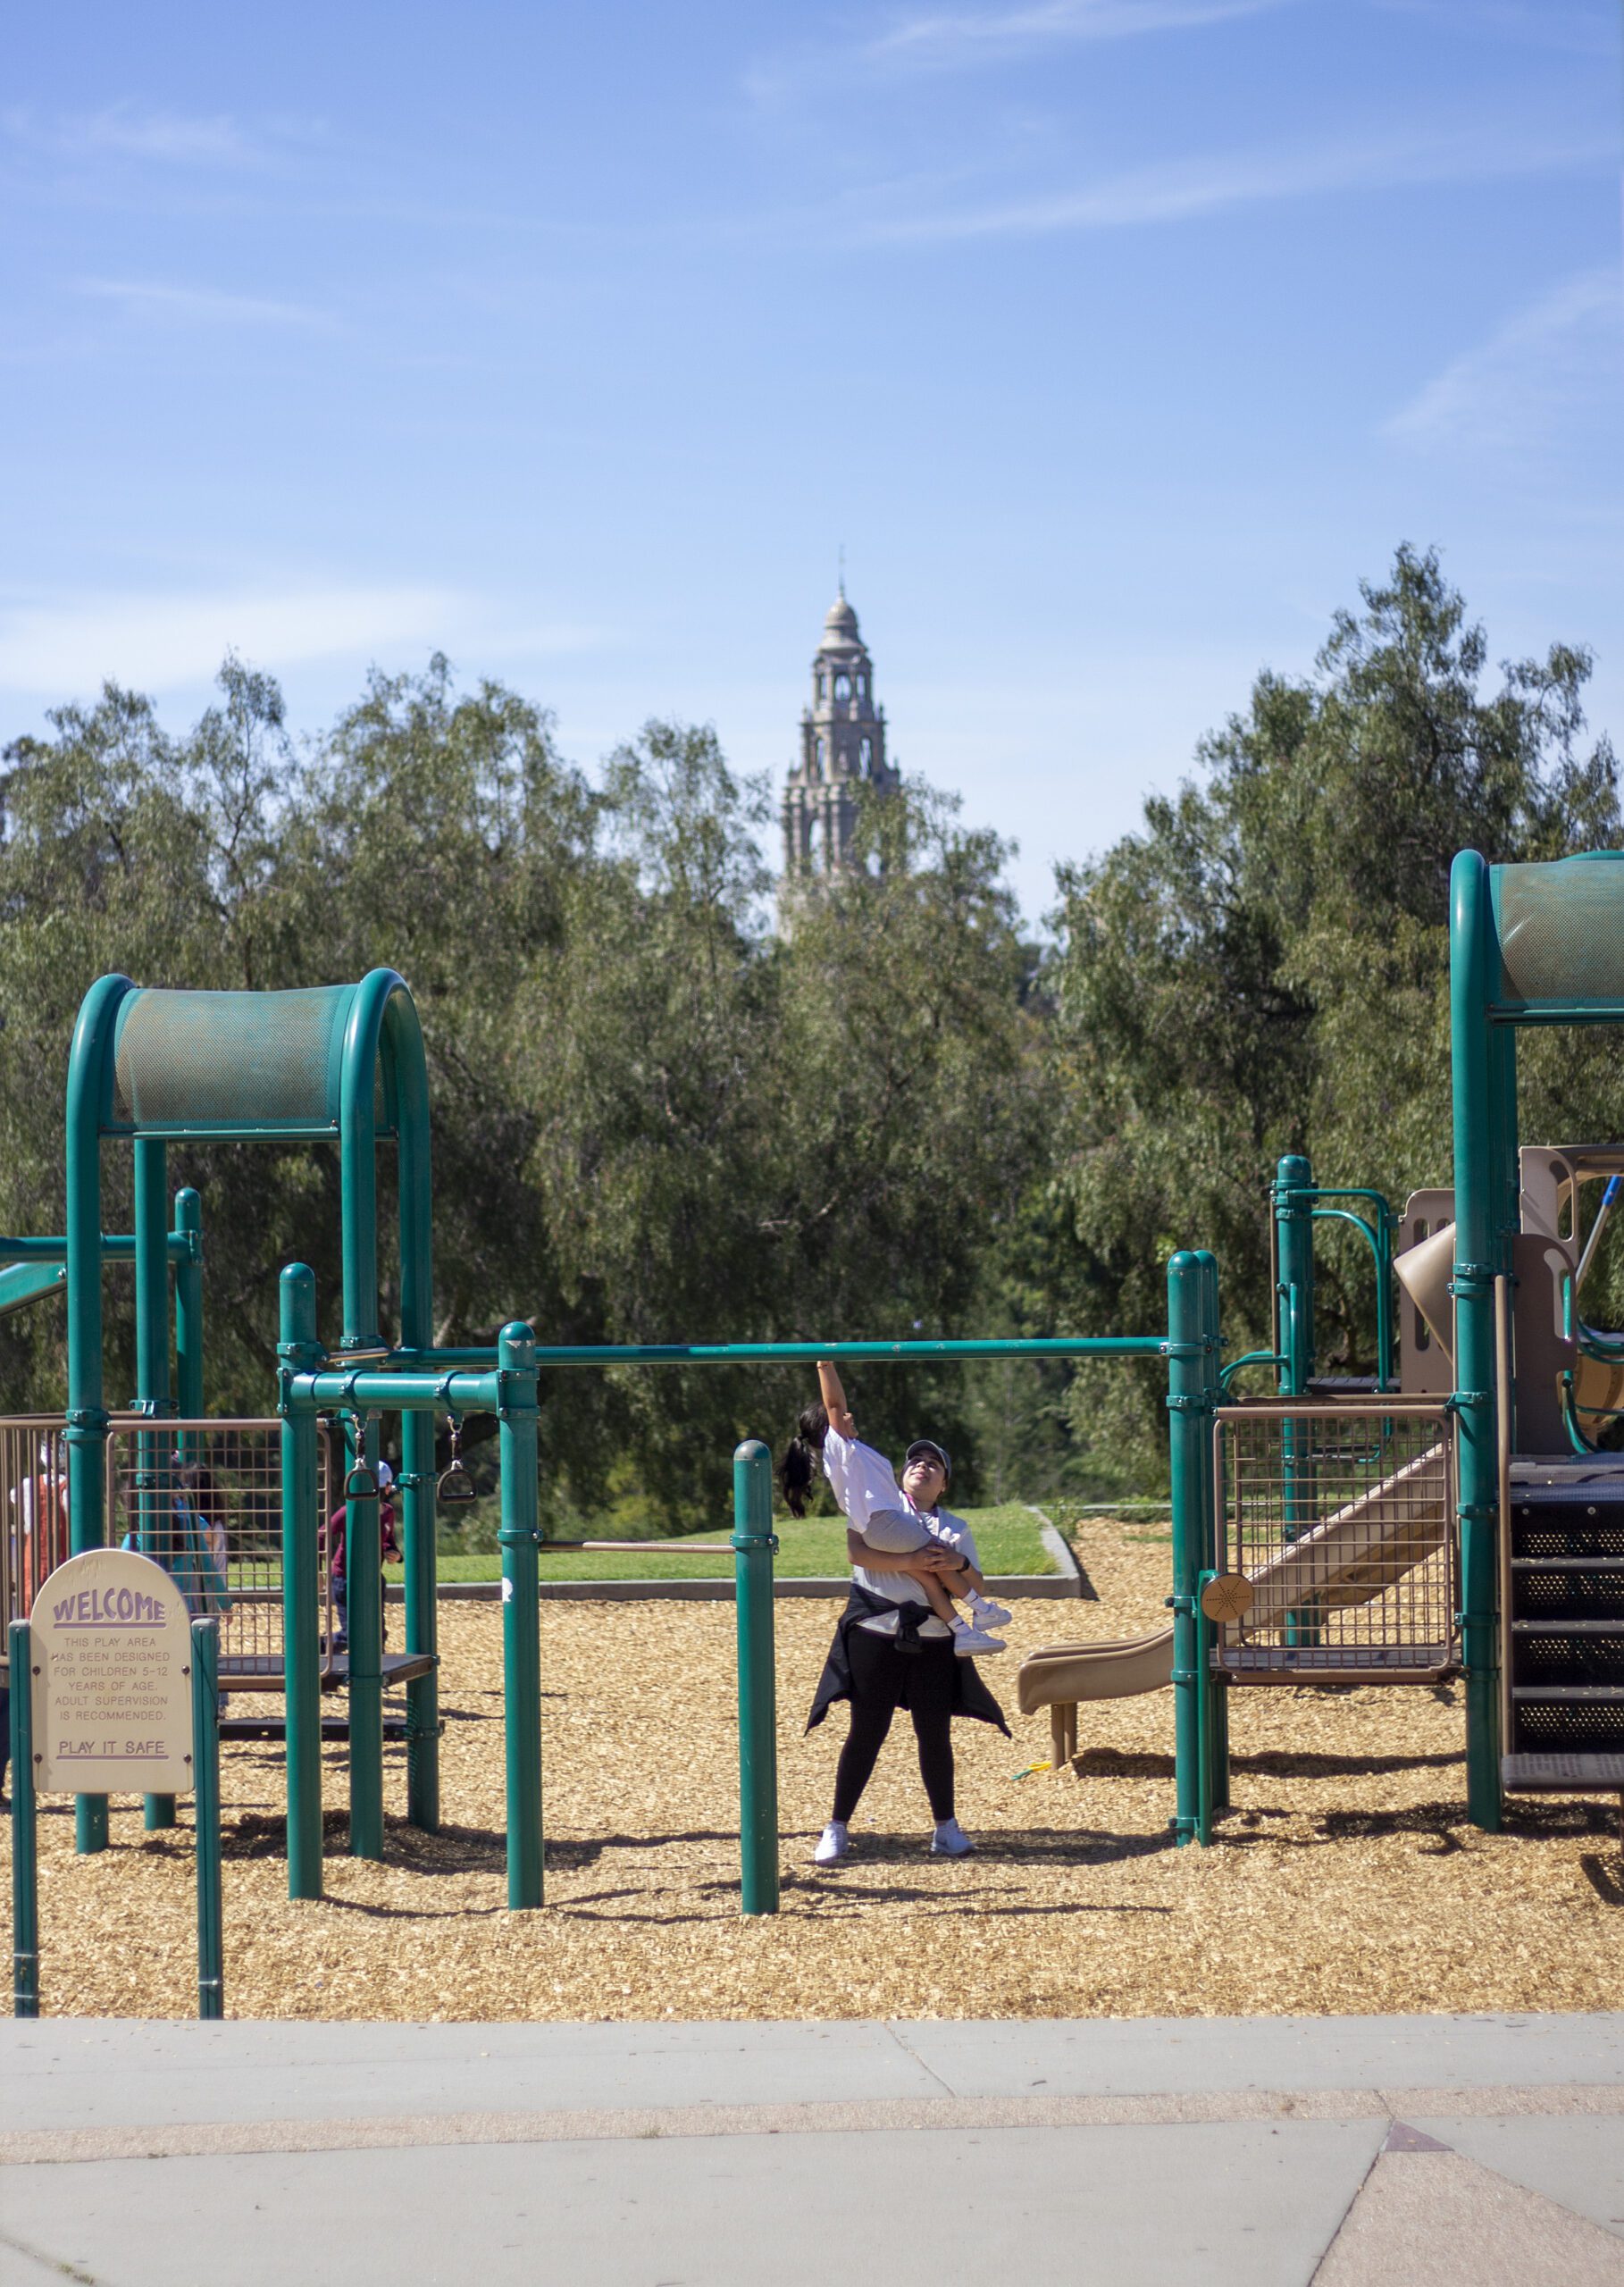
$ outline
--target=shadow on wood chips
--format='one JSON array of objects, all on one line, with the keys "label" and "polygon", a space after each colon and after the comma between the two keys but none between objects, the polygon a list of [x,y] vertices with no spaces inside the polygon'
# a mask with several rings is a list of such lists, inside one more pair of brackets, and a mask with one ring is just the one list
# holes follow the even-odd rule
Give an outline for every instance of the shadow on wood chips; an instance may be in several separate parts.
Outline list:
[{"label": "shadow on wood chips", "polygon": [[[546,1905],[520,1916],[506,1910],[500,1607],[456,1602],[441,1609],[443,1830],[426,1836],[406,1824],[405,1754],[386,1753],[384,1862],[348,1856],[345,1746],[323,1745],[325,1899],[288,1900],[281,1756],[275,1743],[232,1742],[224,1753],[226,2004],[230,2015],[427,2020],[1156,2015],[1624,2007],[1623,1880],[1610,1799],[1514,1798],[1503,1834],[1483,1835],[1465,1819],[1461,1695],[1451,1689],[1236,1690],[1230,1696],[1234,1805],[1208,1850],[1174,1847],[1171,1692],[1084,1707],[1078,1762],[1061,1774],[1014,1775],[1050,1752],[1047,1714],[1017,1721],[1014,1742],[974,1722],[956,1725],[959,1814],[978,1845],[968,1860],[934,1860],[911,1736],[893,1735],[852,1824],[853,1855],[837,1870],[811,1867],[845,1725],[840,1713],[808,1739],[803,1725],[838,1605],[795,1598],[777,1605],[782,1911],[747,1922],[739,1915],[736,1617],[727,1604],[548,1602],[541,1614]],[[197,2004],[190,1805],[177,1830],[144,1833],[138,1801],[115,1799],[108,1852],[79,1859],[67,1802],[41,1805],[42,1990],[46,2013],[188,2016]],[[1160,1624],[1168,1552],[1092,1519],[1076,1529],[1097,1605],[1017,1604],[1008,1655],[982,1671],[1006,1702],[1022,1655],[1061,1638],[1126,1636]]]}]

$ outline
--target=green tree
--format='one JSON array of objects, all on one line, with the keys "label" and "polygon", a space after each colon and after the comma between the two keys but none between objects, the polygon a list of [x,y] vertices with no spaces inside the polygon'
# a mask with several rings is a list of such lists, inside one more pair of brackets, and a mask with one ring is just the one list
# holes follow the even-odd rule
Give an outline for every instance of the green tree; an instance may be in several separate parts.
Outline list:
[{"label": "green tree", "polygon": [[[1613,757],[1604,739],[1581,752],[1586,655],[1565,647],[1502,668],[1497,686],[1486,690],[1486,643],[1432,555],[1404,549],[1385,582],[1361,587],[1362,611],[1339,613],[1311,679],[1260,676],[1248,711],[1202,743],[1200,778],[1146,805],[1143,828],[1092,861],[1060,870],[1054,1076],[1064,1120],[1053,1182],[1065,1236],[1048,1248],[1043,1303],[1090,1331],[1155,1326],[1163,1315],[1162,1264],[1177,1244],[1211,1244],[1221,1261],[1228,1348],[1268,1345],[1265,1185],[1280,1152],[1308,1151],[1323,1181],[1374,1184],[1400,1202],[1411,1187],[1450,1178],[1447,881],[1453,853],[1474,845],[1498,862],[1547,859],[1615,841],[1619,822]],[[1102,1485],[1125,1473],[1145,1481],[1163,1464],[1155,1375],[1079,1374],[1072,1413],[1086,1464]],[[1525,1059],[1524,1133],[1616,1127],[1616,1050],[1578,1034]],[[1374,1291],[1357,1234],[1321,1250],[1321,1370],[1368,1362],[1374,1352]]]}]

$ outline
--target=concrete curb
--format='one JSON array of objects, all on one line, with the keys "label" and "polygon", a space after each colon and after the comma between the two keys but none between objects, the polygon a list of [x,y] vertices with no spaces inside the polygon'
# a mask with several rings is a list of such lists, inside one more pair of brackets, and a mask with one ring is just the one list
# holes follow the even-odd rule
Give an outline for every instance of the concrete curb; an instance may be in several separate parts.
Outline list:
[{"label": "concrete curb", "polygon": [[[707,1579],[583,1580],[541,1581],[540,1598],[553,1601],[735,1601],[735,1583],[724,1577]],[[988,1594],[1038,1600],[1076,1600],[1085,1594],[1084,1578],[1071,1546],[1041,1509],[1027,1504],[1030,1513],[1040,1520],[1042,1544],[1057,1566],[1056,1575],[988,1576]],[[774,1597],[836,1600],[845,1597],[850,1583],[844,1577],[774,1579]],[[443,1601],[499,1602],[501,1580],[488,1582],[439,1583],[437,1596]],[[385,1584],[386,1603],[404,1603],[404,1587]]]},{"label": "concrete curb", "polygon": [[[538,1593],[543,1601],[611,1602],[655,1600],[734,1602],[736,1584],[725,1579],[660,1580],[565,1580],[541,1583]],[[1044,1575],[988,1577],[989,1595],[1040,1600],[1076,1599],[1081,1582],[1074,1573],[1070,1578]],[[848,1577],[775,1579],[774,1599],[800,1598],[844,1600],[850,1585]],[[500,1602],[501,1581],[441,1583],[437,1593],[440,1601]],[[404,1603],[404,1588],[391,1584],[385,1587],[385,1599],[391,1604]]]}]

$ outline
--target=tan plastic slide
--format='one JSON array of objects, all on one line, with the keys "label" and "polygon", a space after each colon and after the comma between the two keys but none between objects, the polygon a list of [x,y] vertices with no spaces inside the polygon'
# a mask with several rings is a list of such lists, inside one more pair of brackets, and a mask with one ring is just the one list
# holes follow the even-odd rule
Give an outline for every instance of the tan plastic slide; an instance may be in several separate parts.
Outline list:
[{"label": "tan plastic slide", "polygon": [[[1276,1624],[1287,1612],[1310,1604],[1321,1609],[1356,1606],[1383,1594],[1442,1545],[1448,1529],[1448,1473],[1445,1449],[1440,1442],[1337,1511],[1250,1576],[1254,1596],[1249,1617],[1252,1625]],[[1076,1753],[1076,1712],[1079,1702],[1134,1696],[1171,1684],[1174,1634],[1170,1626],[1134,1638],[1071,1643],[1042,1648],[1024,1662],[1017,1677],[1018,1705],[1023,1714],[1051,1707],[1056,1768]]]}]

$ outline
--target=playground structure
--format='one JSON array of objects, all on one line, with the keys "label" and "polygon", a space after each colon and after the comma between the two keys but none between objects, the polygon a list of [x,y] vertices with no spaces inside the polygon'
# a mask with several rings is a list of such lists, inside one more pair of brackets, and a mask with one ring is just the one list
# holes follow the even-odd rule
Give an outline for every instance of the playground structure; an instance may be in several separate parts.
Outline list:
[{"label": "playground structure", "polygon": [[[1517,1148],[1514,1035],[1521,1024],[1624,1022],[1624,868],[1606,852],[1540,867],[1489,867],[1472,851],[1455,861],[1452,919],[1455,1191],[1416,1193],[1400,1217],[1375,1192],[1318,1187],[1305,1159],[1282,1160],[1274,1188],[1275,1347],[1223,1364],[1218,1263],[1203,1250],[1172,1256],[1165,1327],[1136,1335],[1011,1340],[551,1346],[518,1321],[488,1346],[433,1345],[429,1102],[421,1030],[405,980],[382,969],[353,984],[270,994],[144,991],[121,976],[101,978],[82,1004],[69,1061],[65,1236],[0,1242],[0,1309],[66,1290],[69,1389],[61,1415],[5,1424],[12,1605],[25,1604],[58,1525],[64,1453],[71,1549],[93,1550],[121,1532],[180,1579],[195,1613],[221,1621],[220,1688],[282,1693],[287,1747],[289,1894],[321,1896],[322,1691],[346,1693],[351,1854],[383,1855],[384,1687],[405,1688],[408,1819],[432,1831],[440,1817],[436,1604],[436,1424],[494,1413],[499,1446],[508,1906],[542,1903],[536,1387],[540,1367],[1021,1358],[1160,1359],[1168,1368],[1173,1531],[1170,1626],[1130,1642],[1065,1645],[1034,1655],[1021,1673],[1022,1708],[1051,1707],[1058,1759],[1076,1752],[1078,1703],[1170,1685],[1176,1700],[1177,1841],[1206,1843],[1228,1798],[1228,1693],[1243,1685],[1465,1681],[1469,1815],[1496,1828],[1505,1787],[1624,1789],[1624,1464],[1592,1449],[1624,1382],[1624,1342],[1584,1322],[1580,1291],[1624,1169],[1623,1146]],[[167,1144],[271,1140],[337,1144],[341,1159],[342,1332],[323,1343],[310,1269],[282,1269],[275,1416],[224,1422],[202,1414],[201,1204],[183,1192],[167,1224]],[[735,1455],[742,1909],[771,1913],[778,1900],[770,1461],[753,1439]],[[1316,1380],[1313,1234],[1328,1219],[1361,1230],[1378,1280],[1378,1358],[1363,1383]],[[399,1415],[406,1647],[384,1655],[379,1535],[380,1428]],[[107,1260],[134,1261],[138,1398],[126,1414],[105,1406],[102,1278]],[[400,1311],[392,1339],[380,1328],[377,1150],[398,1151]],[[137,1227],[128,1239],[102,1232],[100,1161],[105,1139],[132,1144]],[[320,1526],[341,1476],[347,1557],[348,1650],[339,1652]],[[78,1847],[105,1847],[106,1798],[78,1799]],[[1236,1398],[1230,1386],[1244,1368],[1273,1370],[1270,1397]],[[1585,1187],[1601,1182],[1603,1205],[1581,1242]],[[148,1824],[172,1821],[172,1805],[150,1799]]]},{"label": "playground structure", "polygon": [[[1452,875],[1451,967],[1455,1186],[1413,1192],[1400,1215],[1377,1192],[1316,1186],[1306,1159],[1283,1158],[1271,1194],[1275,1346],[1223,1369],[1224,1387],[1245,1366],[1275,1370],[1272,1398],[1213,1405],[1213,1510],[1204,1520],[1206,1559],[1192,1566],[1176,1520],[1175,1606],[1193,1602],[1198,1675],[1189,1676],[1175,1627],[1126,1641],[1058,1645],[1026,1661],[1018,1683],[1023,1712],[1050,1707],[1057,1768],[1076,1755],[1079,1705],[1176,1684],[1197,1693],[1197,1753],[1179,1778],[1201,1831],[1226,1800],[1226,1710],[1208,1695],[1247,1683],[1434,1682],[1457,1673],[1465,1679],[1469,1813],[1480,1828],[1499,1828],[1504,1792],[1624,1791],[1624,1459],[1596,1448],[1610,1422],[1624,1418],[1624,1339],[1585,1320],[1582,1289],[1624,1182],[1624,1147],[1519,1145],[1515,1038],[1522,1026],[1624,1022],[1624,852],[1595,852],[1547,864],[1492,867],[1469,850],[1458,857]],[[1353,1224],[1369,1244],[1377,1281],[1377,1356],[1370,1377],[1315,1379],[1313,1227],[1322,1219]]]}]

